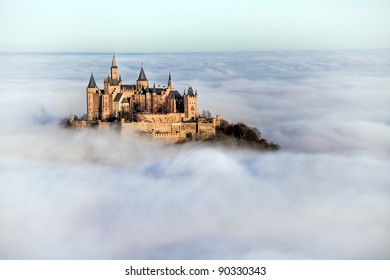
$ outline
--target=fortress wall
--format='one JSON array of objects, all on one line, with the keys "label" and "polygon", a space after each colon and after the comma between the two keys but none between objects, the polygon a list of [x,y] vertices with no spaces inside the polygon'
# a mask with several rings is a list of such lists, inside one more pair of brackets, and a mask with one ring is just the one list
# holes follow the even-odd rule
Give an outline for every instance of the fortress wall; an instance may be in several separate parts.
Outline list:
[{"label": "fortress wall", "polygon": [[127,123],[121,122],[120,127],[121,133],[124,134],[128,134],[136,132],[147,132],[147,123],[141,123],[135,122]]},{"label": "fortress wall", "polygon": [[179,113],[171,113],[167,114],[141,114],[137,115],[137,120],[146,122],[145,121],[153,123],[165,123],[180,122],[183,116],[183,114]]},{"label": "fortress wall", "polygon": [[213,123],[198,123],[198,134],[200,138],[205,139],[212,137],[216,135],[215,126],[215,124]]},{"label": "fortress wall", "polygon": [[135,132],[141,132],[149,134],[152,138],[161,139],[165,139],[171,141],[178,141],[181,135],[180,130],[180,124],[164,123],[155,123],[141,122],[123,123],[123,121],[120,125],[122,134],[125,134]]},{"label": "fortress wall", "polygon": [[180,138],[184,138],[183,139],[187,138],[187,134],[191,133],[193,138],[194,136],[195,138],[197,131],[197,124],[195,123],[181,123],[181,125]]},{"label": "fortress wall", "polygon": [[[190,137],[190,134],[194,140],[197,136],[202,139],[206,139],[215,136],[216,133],[215,128],[215,122],[211,123],[204,123],[200,122],[196,123],[188,123],[176,122],[162,123],[140,122],[126,122],[122,121],[119,123],[111,123],[100,121],[93,123],[86,121],[77,120],[72,122],[72,126],[75,128],[81,128],[94,126],[100,130],[98,131],[107,131],[111,129],[118,129],[123,134],[127,134],[137,132],[145,133],[156,139],[165,139],[171,141],[176,141],[185,139]],[[171,115],[181,115],[179,114],[168,114]]]},{"label": "fortress wall", "polygon": [[153,139],[166,140],[174,142],[178,141],[179,139],[180,134],[178,133],[153,133]]},{"label": "fortress wall", "polygon": [[99,130],[106,130],[110,129],[111,126],[110,123],[106,122],[103,122],[99,120],[97,124]]},{"label": "fortress wall", "polygon": [[172,131],[172,124],[170,123],[148,123],[147,128],[148,128],[148,132],[154,132],[167,133],[171,133]]},{"label": "fortress wall", "polygon": [[76,121],[72,121],[71,123],[73,127],[78,128],[82,128],[90,126],[90,125],[87,121],[83,120],[83,121],[78,120]]},{"label": "fortress wall", "polygon": [[150,133],[154,132],[169,133],[173,132],[173,126],[172,123],[161,123],[141,122],[121,122],[120,126],[122,127],[122,130],[127,129],[131,129]]}]

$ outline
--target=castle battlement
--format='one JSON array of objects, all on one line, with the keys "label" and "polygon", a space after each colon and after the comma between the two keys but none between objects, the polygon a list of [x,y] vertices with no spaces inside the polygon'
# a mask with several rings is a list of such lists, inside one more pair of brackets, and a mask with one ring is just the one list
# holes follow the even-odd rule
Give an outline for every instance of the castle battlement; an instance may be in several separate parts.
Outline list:
[{"label": "castle battlement", "polygon": [[155,137],[162,137],[173,136],[177,136],[180,134],[178,133],[162,132],[154,132],[152,135]]}]

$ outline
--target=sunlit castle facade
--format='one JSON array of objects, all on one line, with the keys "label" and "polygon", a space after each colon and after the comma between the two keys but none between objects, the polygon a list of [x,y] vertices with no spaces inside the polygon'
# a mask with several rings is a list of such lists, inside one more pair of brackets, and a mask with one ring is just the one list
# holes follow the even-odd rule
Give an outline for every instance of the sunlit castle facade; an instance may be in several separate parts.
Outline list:
[{"label": "sunlit castle facade", "polygon": [[121,77],[118,73],[118,69],[115,54],[112,59],[112,64],[110,70],[110,74],[104,81],[104,89],[99,89],[92,73],[87,89],[87,115],[89,121],[106,120],[112,117],[119,117],[129,112],[133,114],[182,114],[183,121],[194,120],[199,116],[197,110],[197,92],[190,87],[182,95],[172,87],[171,73],[169,73],[167,86],[162,87],[150,86],[142,65],[136,84],[128,85],[123,83]]},{"label": "sunlit castle facade", "polygon": [[171,73],[168,76],[168,81],[166,86],[150,86],[142,65],[135,84],[124,84],[121,77],[118,72],[118,65],[114,54],[110,70],[110,75],[104,79],[104,89],[98,87],[92,73],[86,90],[87,98],[87,115],[86,120],[75,120],[73,116],[70,119],[70,124],[75,127],[97,126],[102,127],[119,126],[123,131],[127,129],[134,129],[153,136],[177,141],[196,138],[201,139],[209,138],[216,134],[216,128],[220,123],[220,116],[210,119],[202,118],[198,112],[198,97],[197,90],[193,90],[191,86],[182,95],[173,87]]}]

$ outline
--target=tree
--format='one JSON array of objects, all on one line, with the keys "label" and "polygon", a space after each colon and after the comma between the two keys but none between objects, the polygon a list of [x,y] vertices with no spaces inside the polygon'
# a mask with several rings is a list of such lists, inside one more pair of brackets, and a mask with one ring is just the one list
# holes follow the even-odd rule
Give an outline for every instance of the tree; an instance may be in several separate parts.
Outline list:
[{"label": "tree", "polygon": [[61,120],[60,118],[59,124],[62,128],[63,127],[67,128],[71,126],[69,119],[70,118],[62,118]]},{"label": "tree", "polygon": [[134,111],[135,110],[131,109],[127,111],[123,111],[119,112],[119,118],[124,118],[126,122],[127,121],[132,122],[134,121]]},{"label": "tree", "polygon": [[212,113],[208,110],[202,110],[202,112],[200,116],[208,121],[212,121],[213,117]]},{"label": "tree", "polygon": [[222,119],[220,120],[220,124],[217,128],[217,134],[225,134],[226,136],[226,130],[232,125],[229,122],[224,119]]},{"label": "tree", "polygon": [[135,112],[141,112],[142,110],[142,108],[140,104],[138,103],[134,103],[133,108]]}]

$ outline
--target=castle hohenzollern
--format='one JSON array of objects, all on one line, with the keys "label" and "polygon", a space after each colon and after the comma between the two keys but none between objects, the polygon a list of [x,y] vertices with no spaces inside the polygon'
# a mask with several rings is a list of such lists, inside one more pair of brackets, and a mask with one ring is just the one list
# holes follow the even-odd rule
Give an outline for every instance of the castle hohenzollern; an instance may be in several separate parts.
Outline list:
[{"label": "castle hohenzollern", "polygon": [[220,123],[220,115],[215,118],[210,118],[201,117],[198,112],[198,94],[191,86],[181,95],[172,85],[171,73],[169,73],[167,86],[150,86],[142,65],[136,84],[130,85],[123,84],[121,77],[118,73],[118,68],[115,55],[114,53],[110,70],[110,74],[104,81],[104,88],[100,89],[96,83],[92,73],[86,90],[87,100],[87,117],[83,120],[78,120],[71,116],[69,120],[71,126],[76,127],[93,127],[104,128],[113,127],[121,129],[122,133],[128,130],[136,130],[153,137],[177,141],[189,139],[205,139],[216,135],[216,128]]}]

